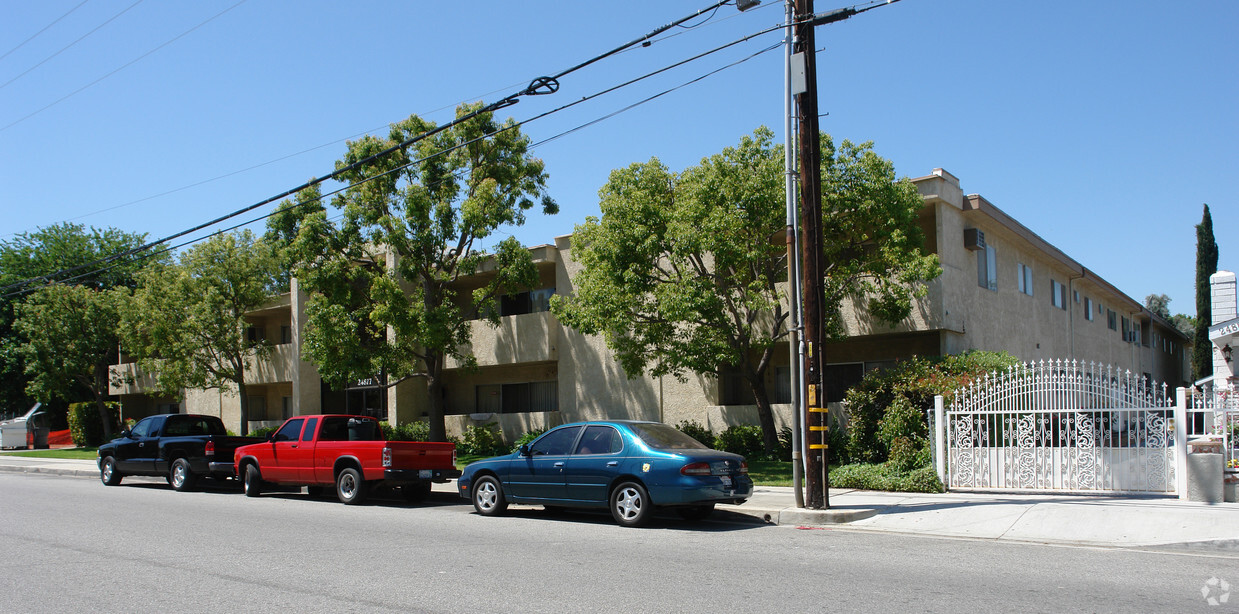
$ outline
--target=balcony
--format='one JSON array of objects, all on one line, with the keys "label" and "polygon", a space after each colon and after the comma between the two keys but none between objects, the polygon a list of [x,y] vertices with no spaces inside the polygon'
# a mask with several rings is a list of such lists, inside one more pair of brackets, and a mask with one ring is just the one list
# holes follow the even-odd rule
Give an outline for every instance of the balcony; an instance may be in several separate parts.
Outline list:
[{"label": "balcony", "polygon": [[[499,326],[494,328],[484,321],[472,322],[472,345],[461,349],[466,353],[473,353],[479,366],[491,366],[554,361],[558,359],[557,349],[559,324],[548,311],[501,317]],[[457,368],[462,365],[457,361],[449,359],[446,368]]]}]

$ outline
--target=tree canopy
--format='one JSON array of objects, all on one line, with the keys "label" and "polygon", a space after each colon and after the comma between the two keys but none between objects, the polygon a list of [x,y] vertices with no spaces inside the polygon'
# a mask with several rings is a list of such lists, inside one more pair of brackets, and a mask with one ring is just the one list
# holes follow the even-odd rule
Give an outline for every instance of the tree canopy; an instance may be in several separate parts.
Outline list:
[{"label": "tree canopy", "polygon": [[[485,112],[380,157],[376,154],[436,129],[435,124],[414,116],[392,126],[387,138],[366,137],[351,143],[337,170],[362,162],[360,167],[340,171],[336,178],[351,184],[330,203],[344,214],[338,223],[330,222],[322,206],[287,206],[272,222],[272,232],[282,236],[300,288],[309,294],[303,356],[317,365],[325,381],[340,387],[347,381],[383,375],[389,386],[416,375],[427,379],[431,437],[441,441],[446,435],[441,391],[443,371],[449,357],[471,366],[476,361],[466,352],[471,334],[470,320],[480,315],[496,320],[495,310],[487,309],[499,294],[530,288],[538,281],[530,252],[511,236],[486,246],[499,228],[523,225],[527,212],[537,206],[548,215],[558,210],[545,190],[547,177],[542,161],[528,155],[529,141],[511,120],[500,123]],[[479,272],[488,262],[486,283],[471,291],[461,290],[456,281]],[[461,119],[476,111],[481,105],[462,105],[456,112]],[[317,202],[313,193],[298,196],[302,203]]]},{"label": "tree canopy", "polygon": [[[590,218],[576,229],[572,257],[584,267],[574,280],[574,295],[553,297],[553,310],[562,322],[585,333],[602,335],[627,373],[684,376],[687,372],[710,373],[734,366],[753,390],[767,450],[778,446],[765,378],[777,342],[787,337],[785,216],[782,148],[772,144],[773,134],[763,127],[739,143],[676,175],[656,159],[615,170],[600,192],[602,218]],[[893,323],[909,315],[912,298],[925,291],[917,282],[935,277],[939,271],[936,256],[921,254],[922,237],[917,218],[924,201],[910,182],[895,177],[892,165],[872,152],[872,145],[846,142],[836,151],[828,134],[823,136],[823,198],[828,326],[835,336],[842,334],[841,304],[849,297],[860,299],[876,318]]]},{"label": "tree canopy", "polygon": [[269,352],[269,346],[261,339],[252,340],[245,334],[247,314],[270,300],[270,289],[280,270],[272,252],[248,231],[237,233],[218,235],[183,252],[176,264],[149,267],[138,275],[139,285],[120,313],[123,349],[137,357],[140,367],[154,375],[157,388],[168,396],[180,397],[185,388],[213,389],[218,388],[240,394],[242,435],[248,432],[249,413],[245,369]]}]

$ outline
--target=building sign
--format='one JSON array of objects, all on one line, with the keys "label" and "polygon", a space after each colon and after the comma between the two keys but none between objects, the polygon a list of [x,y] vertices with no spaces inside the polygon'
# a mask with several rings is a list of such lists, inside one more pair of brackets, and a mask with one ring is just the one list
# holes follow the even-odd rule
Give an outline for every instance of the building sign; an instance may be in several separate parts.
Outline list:
[{"label": "building sign", "polygon": [[355,380],[347,385],[346,384],[346,389],[352,390],[355,389],[361,389],[380,388],[385,387],[385,376],[382,374],[369,376],[368,377]]},{"label": "building sign", "polygon": [[1230,321],[1214,326],[1209,329],[1209,341],[1215,341],[1228,337],[1233,337],[1239,333],[1239,319],[1235,319]]}]

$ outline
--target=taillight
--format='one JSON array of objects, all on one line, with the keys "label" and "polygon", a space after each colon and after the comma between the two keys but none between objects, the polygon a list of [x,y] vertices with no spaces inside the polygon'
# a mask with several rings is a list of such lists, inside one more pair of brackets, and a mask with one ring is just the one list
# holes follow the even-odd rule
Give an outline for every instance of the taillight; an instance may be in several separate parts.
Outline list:
[{"label": "taillight", "polygon": [[385,467],[392,467],[392,453],[390,447],[385,447],[382,451],[382,465]]},{"label": "taillight", "polygon": [[207,441],[205,445],[205,456],[215,456],[215,445],[213,441]]},{"label": "taillight", "polygon": [[697,462],[683,466],[679,472],[683,475],[689,475],[706,476],[711,475],[711,468],[708,462]]},{"label": "taillight", "polygon": [[747,461],[741,461],[740,468],[740,473],[743,474],[748,474],[749,470],[748,466]]}]

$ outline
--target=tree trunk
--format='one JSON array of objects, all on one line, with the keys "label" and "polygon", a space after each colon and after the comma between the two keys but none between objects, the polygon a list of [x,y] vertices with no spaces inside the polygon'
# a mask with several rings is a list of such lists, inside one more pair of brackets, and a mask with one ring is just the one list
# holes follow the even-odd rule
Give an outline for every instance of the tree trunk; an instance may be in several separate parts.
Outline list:
[{"label": "tree trunk", "polygon": [[103,441],[110,441],[114,438],[112,418],[106,404],[107,388],[107,370],[108,366],[106,362],[99,362],[95,364],[95,381],[92,387],[98,412],[101,420],[103,432]]},{"label": "tree trunk", "polygon": [[428,401],[428,416],[430,440],[437,442],[447,441],[445,421],[445,404],[443,396],[443,386],[441,377],[443,359],[436,353],[431,353],[426,362],[427,372],[426,370]]},{"label": "tree trunk", "polygon": [[247,387],[243,378],[237,382],[240,398],[240,424],[239,431],[241,436],[247,436],[249,432],[248,421],[249,423],[249,413]]},{"label": "tree trunk", "polygon": [[750,383],[758,413],[760,427],[762,431],[763,443],[766,452],[773,458],[777,455],[779,445],[778,436],[773,416],[773,412],[764,380],[764,371],[746,373],[746,378]]}]

